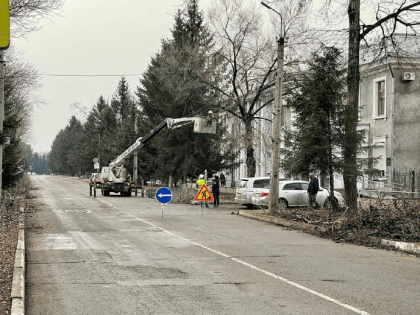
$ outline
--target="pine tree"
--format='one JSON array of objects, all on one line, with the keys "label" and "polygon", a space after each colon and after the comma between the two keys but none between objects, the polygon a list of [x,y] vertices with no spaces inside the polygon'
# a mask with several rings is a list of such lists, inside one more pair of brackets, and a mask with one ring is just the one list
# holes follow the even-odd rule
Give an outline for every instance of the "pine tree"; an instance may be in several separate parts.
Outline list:
[{"label": "pine tree", "polygon": [[[101,168],[102,167],[109,154],[107,146],[111,136],[114,140],[116,125],[117,125],[115,115],[113,111],[101,95],[98,99],[95,105],[90,111],[86,121],[83,126],[84,134],[84,138],[81,147],[83,147],[82,158],[84,162],[82,168],[82,173],[89,175],[91,173],[95,171],[94,168],[93,159],[97,157]],[[112,126],[107,126],[104,121],[103,117],[105,112],[109,112],[115,119],[112,124]],[[112,129],[113,133],[110,132]]]},{"label": "pine tree", "polygon": [[49,152],[48,159],[49,166],[53,173],[57,174],[64,175],[68,174],[67,162],[68,150],[66,150],[67,145],[66,144],[66,138],[64,130],[62,128],[56,136],[51,147],[51,151]]},{"label": "pine tree", "polygon": [[307,175],[311,172],[318,171],[323,175],[329,175],[330,183],[330,196],[333,201],[334,191],[334,173],[342,170],[343,164],[341,150],[343,146],[343,107],[345,96],[345,79],[344,72],[339,63],[341,55],[338,49],[333,47],[324,47],[321,54],[313,54],[313,58],[309,65],[308,71],[295,81],[289,102],[296,116],[293,126],[297,128],[296,132],[289,131],[285,141],[288,149],[284,150],[285,158],[283,162],[283,167],[290,176]]},{"label": "pine tree", "polygon": [[26,161],[23,156],[22,158],[20,146],[21,140],[17,132],[21,126],[22,120],[14,109],[15,102],[19,101],[17,97],[18,91],[17,93],[18,87],[10,85],[10,82],[6,82],[5,87],[3,133],[1,134],[0,141],[4,141],[6,136],[10,137],[10,144],[8,145],[3,144],[3,159],[2,184],[2,188],[14,187],[24,174],[26,165]]},{"label": "pine tree", "polygon": [[[163,41],[161,51],[152,60],[141,81],[141,85],[136,92],[139,99],[145,124],[142,128],[146,132],[161,122],[166,117],[175,118],[199,116],[206,114],[215,100],[209,86],[187,76],[174,75],[173,64],[177,65],[175,71],[187,73],[201,68],[204,73],[207,63],[206,47],[211,43],[212,38],[204,24],[203,12],[198,9],[198,0],[189,0],[183,10],[178,10],[172,32],[172,39]],[[220,147],[219,135],[215,136],[204,134],[193,134],[192,127],[166,131],[149,146],[149,152],[142,153],[143,163],[150,160],[156,168],[155,176],[165,179],[171,177],[176,182],[188,178],[195,177],[206,169],[211,173],[223,168],[223,158]],[[157,158],[151,161],[152,154],[157,152]]]},{"label": "pine tree", "polygon": [[124,76],[122,77],[119,82],[115,93],[111,101],[111,106],[117,118],[119,125],[121,125],[127,118],[127,116],[133,103],[131,95],[130,95],[128,83]]},{"label": "pine tree", "polygon": [[81,122],[73,115],[65,129],[60,131],[54,140],[49,154],[48,161],[52,172],[64,175],[82,175],[82,166],[84,163],[82,156],[83,148],[80,147],[83,142],[84,132]]}]

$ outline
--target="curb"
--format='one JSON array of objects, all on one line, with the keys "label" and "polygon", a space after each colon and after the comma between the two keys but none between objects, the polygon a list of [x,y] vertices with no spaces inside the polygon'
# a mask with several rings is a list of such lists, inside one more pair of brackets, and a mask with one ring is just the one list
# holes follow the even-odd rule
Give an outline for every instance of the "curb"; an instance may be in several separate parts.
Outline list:
[{"label": "curb", "polygon": [[13,276],[11,294],[12,304],[11,311],[11,315],[24,315],[25,305],[25,242],[24,219],[24,208],[20,207],[19,227],[18,238],[18,242],[15,254],[15,259]]},{"label": "curb", "polygon": [[417,254],[419,254],[420,252],[420,243],[416,243],[404,242],[396,241],[381,239],[381,245],[389,246],[393,246],[406,252]]},{"label": "curb", "polygon": [[[255,214],[255,210],[241,210],[237,213],[242,216],[283,226],[305,231],[314,232],[321,229],[319,227],[315,226],[302,222],[296,222],[281,218],[277,217],[273,217],[262,215]],[[381,239],[380,242],[381,245],[389,246],[393,246],[406,252],[416,254],[420,254],[420,243],[413,243],[396,241]]]}]

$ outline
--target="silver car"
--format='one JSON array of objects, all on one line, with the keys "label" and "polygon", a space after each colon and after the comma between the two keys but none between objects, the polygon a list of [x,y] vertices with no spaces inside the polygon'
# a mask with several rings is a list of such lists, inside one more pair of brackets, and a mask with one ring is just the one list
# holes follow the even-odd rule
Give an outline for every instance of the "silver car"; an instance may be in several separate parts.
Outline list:
[{"label": "silver car", "polygon": [[270,177],[252,177],[250,178],[242,178],[239,183],[236,191],[235,202],[245,206],[250,209],[253,209],[252,199],[254,192],[258,189],[262,189],[270,184]]},{"label": "silver car", "polygon": [[[289,180],[279,182],[279,203],[286,207],[300,207],[309,205],[309,197],[307,192],[308,186],[308,182],[304,181],[295,181]],[[261,207],[267,207],[269,203],[269,186],[264,189],[260,189],[254,193],[251,199],[254,206]],[[317,194],[316,200],[317,204],[325,208],[329,208],[329,190],[320,187],[319,191]],[[342,195],[338,192],[334,191],[334,196],[339,205],[342,206],[344,205],[344,199]]]}]

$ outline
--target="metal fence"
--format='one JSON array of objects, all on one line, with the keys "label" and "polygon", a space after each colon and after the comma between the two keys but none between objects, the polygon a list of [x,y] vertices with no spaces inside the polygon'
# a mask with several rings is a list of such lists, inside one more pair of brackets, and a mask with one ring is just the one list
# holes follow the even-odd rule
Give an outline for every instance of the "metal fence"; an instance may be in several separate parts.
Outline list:
[{"label": "metal fence", "polygon": [[420,182],[420,170],[410,169],[408,170],[394,170],[393,177],[393,183],[394,183],[400,187],[399,191],[400,190],[404,190],[408,192],[419,192]]},{"label": "metal fence", "polygon": [[419,185],[420,187],[420,171],[412,169],[402,171],[400,170],[395,170],[392,177],[392,182],[390,178],[380,178],[375,180],[371,180],[367,178],[360,179],[358,185],[358,191],[360,196],[368,197],[381,198],[389,196],[398,197],[404,197],[419,198],[420,194]]}]

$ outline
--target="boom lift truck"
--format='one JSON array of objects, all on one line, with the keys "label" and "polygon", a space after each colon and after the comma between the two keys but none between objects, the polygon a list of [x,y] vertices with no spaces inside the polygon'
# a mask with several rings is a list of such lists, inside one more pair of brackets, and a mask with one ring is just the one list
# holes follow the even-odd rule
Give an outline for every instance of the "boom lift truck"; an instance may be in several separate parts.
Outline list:
[{"label": "boom lift truck", "polygon": [[[123,196],[131,196],[132,189],[138,189],[134,184],[127,179],[127,172],[128,158],[160,132],[166,126],[170,129],[174,129],[193,123],[195,133],[205,133],[216,134],[216,116],[210,111],[207,118],[197,117],[179,118],[177,119],[167,118],[163,121],[146,135],[137,139],[133,145],[132,145],[107,166],[102,168],[101,173],[101,183],[100,188],[103,196],[109,196],[111,192],[119,193]],[[94,190],[94,195],[96,198],[96,187]]]}]

